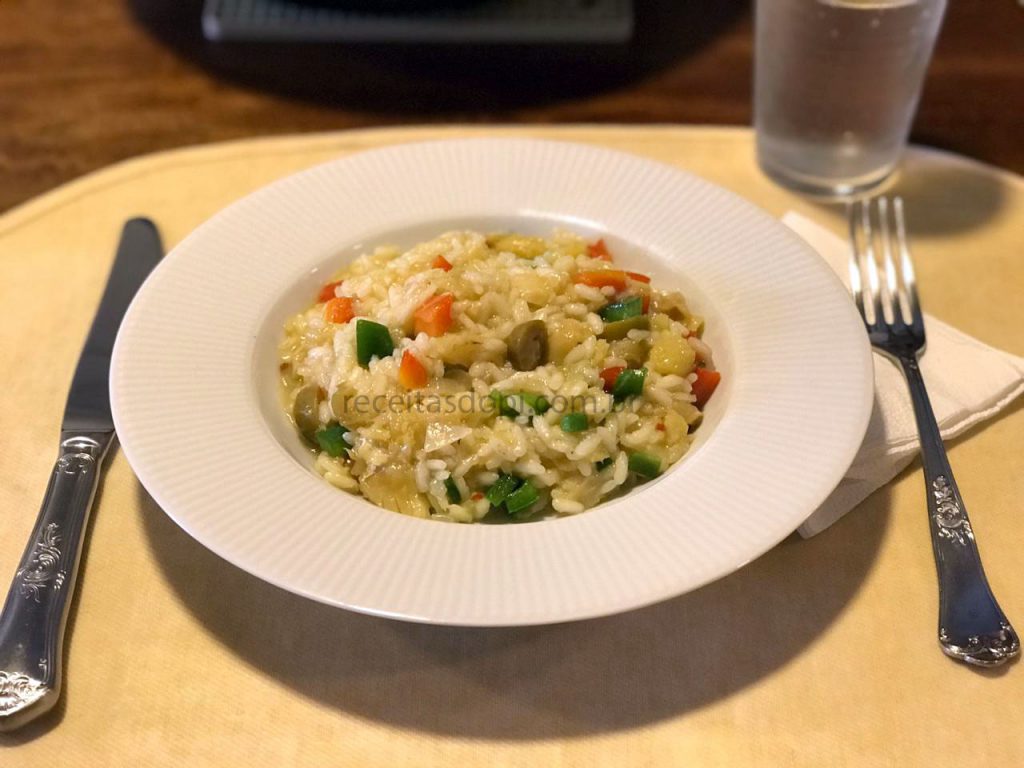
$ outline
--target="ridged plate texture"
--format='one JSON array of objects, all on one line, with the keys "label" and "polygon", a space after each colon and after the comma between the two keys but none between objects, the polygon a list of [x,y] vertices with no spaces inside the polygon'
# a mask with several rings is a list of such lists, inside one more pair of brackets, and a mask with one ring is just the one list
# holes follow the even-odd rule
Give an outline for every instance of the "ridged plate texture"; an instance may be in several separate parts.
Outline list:
[{"label": "ridged plate texture", "polygon": [[[281,180],[235,203],[198,228],[169,254],[139,292],[123,323],[113,357],[111,391],[117,430],[128,460],[149,493],[197,541],[250,573],[306,597],[358,611],[415,621],[483,626],[549,623],[611,614],[679,595],[739,568],[786,536],[821,503],[842,477],[863,437],[871,407],[871,360],[863,328],[841,284],[814,252],[776,220],[730,192],[668,166],[592,146],[530,140],[482,139],[407,144],[354,155]],[[621,261],[683,290],[695,310],[707,315],[708,335],[724,377],[692,452],[664,476],[619,499],[574,517],[517,525],[455,525],[402,517],[332,488],[315,475],[275,405],[275,348],[283,318],[309,303],[323,277],[366,245],[422,239],[452,226],[505,227],[544,232],[557,225],[608,237]]]}]

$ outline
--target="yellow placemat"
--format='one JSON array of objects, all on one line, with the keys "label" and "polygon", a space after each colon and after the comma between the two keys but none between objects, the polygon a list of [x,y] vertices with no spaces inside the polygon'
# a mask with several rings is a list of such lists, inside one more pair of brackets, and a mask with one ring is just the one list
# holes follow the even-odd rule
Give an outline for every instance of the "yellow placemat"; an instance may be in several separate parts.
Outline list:
[{"label": "yellow placemat", "polygon": [[[744,569],[695,593],[619,617],[568,625],[514,630],[464,630],[411,625],[352,614],[299,599],[244,574],[206,551],[170,522],[141,489],[121,454],[114,454],[98,499],[69,633],[65,695],[53,715],[15,734],[0,735],[0,765],[213,766],[351,765],[355,766],[900,765],[1024,765],[1024,667],[980,674],[943,658],[936,643],[936,589],[919,470],[910,469],[831,529],[808,541],[789,540]],[[740,192],[776,215],[793,208],[841,231],[841,211],[805,202],[773,186],[755,170],[751,133],[740,129],[654,127],[450,128],[369,131],[239,142],[148,156],[91,175],[0,216],[0,352],[7,364],[0,418],[0,581],[12,576],[47,483],[66,389],[126,217],[144,213],[157,222],[169,247],[225,204],[284,174],[365,148],[418,139],[472,135],[525,135],[598,143],[678,165]],[[989,343],[1024,355],[1024,180],[953,156],[912,150],[897,188],[906,198],[926,309]],[[954,445],[950,455],[978,535],[991,582],[1011,620],[1024,626],[1024,586],[1017,561],[1023,550],[1024,418],[1020,407]]]}]

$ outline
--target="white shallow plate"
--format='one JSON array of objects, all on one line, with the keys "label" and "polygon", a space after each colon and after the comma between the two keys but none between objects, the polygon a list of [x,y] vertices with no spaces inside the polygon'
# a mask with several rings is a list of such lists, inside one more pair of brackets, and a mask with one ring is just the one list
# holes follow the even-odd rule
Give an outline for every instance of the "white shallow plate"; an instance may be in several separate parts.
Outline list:
[{"label": "white shallow plate", "polygon": [[[684,593],[734,570],[772,547],[807,517],[839,482],[863,437],[871,407],[871,355],[861,323],[841,284],[817,255],[780,223],[722,188],[664,165],[590,146],[525,140],[461,140],[404,145],[351,156],[284,179],[245,198],[209,220],[170,253],[141,289],[125,318],[114,352],[110,389],[116,428],[126,456],[146,489],[173,519],[204,546],[256,576],[309,598],[364,612],[409,620],[464,625],[511,625],[555,622],[611,614]],[[366,248],[382,242],[409,245],[454,227],[550,232],[556,225],[607,239],[619,262],[684,291],[695,311],[703,314],[723,379],[689,455],[659,479],[579,516],[518,525],[455,525],[404,517],[334,489],[319,478],[278,404],[276,347],[285,317],[307,306],[325,276]]]}]

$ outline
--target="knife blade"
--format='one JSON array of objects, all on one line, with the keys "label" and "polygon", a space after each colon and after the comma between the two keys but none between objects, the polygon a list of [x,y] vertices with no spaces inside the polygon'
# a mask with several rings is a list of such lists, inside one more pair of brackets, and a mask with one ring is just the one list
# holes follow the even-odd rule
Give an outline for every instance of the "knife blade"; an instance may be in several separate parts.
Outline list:
[{"label": "knife blade", "polygon": [[164,253],[158,231],[150,220],[136,217],[125,224],[111,272],[72,380],[62,423],[58,455],[36,523],[0,613],[0,731],[14,729],[50,710],[59,698],[62,676],[62,650],[64,630],[73,592],[85,530],[103,462],[114,437],[108,383],[111,353],[119,326],[134,295]]},{"label": "knife blade", "polygon": [[121,320],[138,288],[161,258],[163,253],[159,235],[154,224],[149,219],[137,218],[128,221],[124,226],[113,267],[74,374],[65,409],[62,429],[73,431],[96,431],[113,430],[108,384],[111,353]]}]

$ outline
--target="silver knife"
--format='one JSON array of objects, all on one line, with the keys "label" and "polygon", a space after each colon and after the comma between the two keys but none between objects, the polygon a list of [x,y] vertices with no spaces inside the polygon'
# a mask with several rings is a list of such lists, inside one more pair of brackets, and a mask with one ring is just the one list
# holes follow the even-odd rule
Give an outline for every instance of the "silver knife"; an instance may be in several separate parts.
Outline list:
[{"label": "silver knife", "polygon": [[114,437],[108,386],[110,359],[116,335],[124,314],[140,285],[164,254],[159,235],[152,221],[138,217],[125,223],[117,254],[99,307],[74,374],[61,427],[59,452],[36,523],[10,588],[0,618],[0,730],[14,729],[52,708],[60,695],[63,637],[89,514],[100,476],[101,466]]}]

